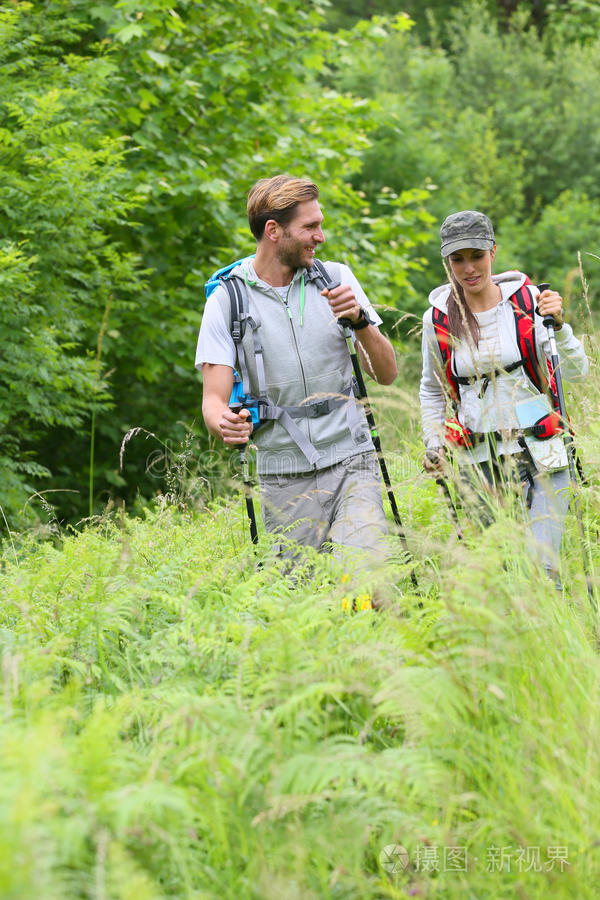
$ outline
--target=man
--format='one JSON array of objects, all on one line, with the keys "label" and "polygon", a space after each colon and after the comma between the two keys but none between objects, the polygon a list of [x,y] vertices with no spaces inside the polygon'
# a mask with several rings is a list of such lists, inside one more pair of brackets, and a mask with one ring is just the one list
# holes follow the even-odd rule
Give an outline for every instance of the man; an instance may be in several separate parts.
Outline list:
[{"label": "man", "polygon": [[[385,554],[386,526],[377,461],[363,409],[352,395],[352,366],[339,317],[350,320],[363,368],[380,383],[391,384],[397,373],[394,349],[377,327],[381,322],[349,267],[328,262],[326,269],[338,287],[322,290],[313,282],[315,253],[324,241],[323,216],[318,201],[318,188],[307,180],[280,175],[257,182],[249,192],[247,207],[250,228],[257,241],[255,258],[242,261],[231,273],[247,296],[250,315],[243,339],[241,360],[254,397],[266,394],[269,404],[266,422],[254,430],[263,519],[267,530],[282,536],[281,556],[291,559],[297,557],[299,543],[321,550],[329,546],[346,547],[382,558]],[[253,430],[248,410],[234,412],[228,407],[236,368],[240,368],[240,355],[232,338],[230,297],[222,285],[208,298],[199,334],[196,363],[203,376],[203,417],[210,432],[232,447],[247,442]]]}]

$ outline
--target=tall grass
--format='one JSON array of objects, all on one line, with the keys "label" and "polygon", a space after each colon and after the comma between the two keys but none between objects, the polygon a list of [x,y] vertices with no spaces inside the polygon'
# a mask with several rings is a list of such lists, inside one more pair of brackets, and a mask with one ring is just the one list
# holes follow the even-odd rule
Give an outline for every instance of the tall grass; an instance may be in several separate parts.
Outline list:
[{"label": "tall grass", "polygon": [[[3,689],[0,733],[0,897],[10,899],[200,898],[226,900],[437,898],[597,898],[600,756],[598,624],[586,594],[577,529],[571,521],[565,535],[561,597],[525,548],[523,525],[511,510],[501,510],[494,525],[482,532],[463,520],[467,537],[460,543],[436,485],[421,474],[413,394],[372,392],[419,580],[418,590],[409,581],[410,564],[400,554],[384,574],[390,603],[381,610],[348,615],[341,606],[348,585],[340,562],[310,554],[299,586],[282,576],[263,534],[259,544],[260,570],[248,541],[242,496],[185,513],[182,502],[146,510],[142,517],[107,517],[56,544],[17,538],[2,556],[0,626]],[[600,511],[595,446],[598,418],[595,368],[584,393],[570,398],[582,448],[593,480],[583,493],[583,508],[593,565],[600,566],[596,541]]]}]

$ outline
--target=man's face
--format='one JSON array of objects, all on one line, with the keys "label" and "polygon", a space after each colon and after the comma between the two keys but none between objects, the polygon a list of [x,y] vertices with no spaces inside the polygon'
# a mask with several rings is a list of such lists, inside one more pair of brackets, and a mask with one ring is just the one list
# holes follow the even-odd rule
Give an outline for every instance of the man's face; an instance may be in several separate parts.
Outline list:
[{"label": "man's face", "polygon": [[312,266],[314,261],[316,248],[325,240],[322,228],[323,216],[317,200],[308,200],[299,204],[293,218],[286,226],[282,226],[282,231],[277,244],[276,256],[280,263],[293,269]]}]

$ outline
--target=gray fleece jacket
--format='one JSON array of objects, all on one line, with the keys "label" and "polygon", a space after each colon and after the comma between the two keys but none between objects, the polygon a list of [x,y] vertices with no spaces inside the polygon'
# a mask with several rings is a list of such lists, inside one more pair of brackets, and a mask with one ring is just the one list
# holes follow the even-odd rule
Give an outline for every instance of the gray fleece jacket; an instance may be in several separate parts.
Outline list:
[{"label": "gray fleece jacket", "polygon": [[[502,299],[493,309],[477,314],[481,331],[481,338],[478,348],[469,340],[460,341],[452,352],[452,367],[455,375],[475,378],[474,383],[459,386],[460,398],[458,416],[460,423],[474,432],[506,431],[520,427],[514,405],[537,394],[522,367],[494,377],[481,397],[482,376],[498,369],[503,369],[520,358],[516,335],[513,307],[508,298],[525,283],[525,275],[517,270],[493,275],[493,281],[501,287]],[[423,316],[422,352],[423,364],[420,388],[420,401],[424,441],[427,448],[437,448],[443,445],[448,390],[439,347],[432,320],[433,306],[446,312],[451,287],[444,283],[429,294],[430,307]],[[556,341],[561,363],[561,372],[564,379],[583,380],[589,367],[585,351],[569,325],[565,323],[556,333]],[[535,341],[538,360],[544,369],[550,356],[550,345],[540,316],[535,314]],[[459,462],[479,462],[489,457],[487,442],[469,451],[458,448]],[[498,454],[513,454],[521,449],[515,440],[498,443]],[[538,289],[531,284],[530,289],[536,298],[539,294]]]},{"label": "gray fleece jacket", "polygon": [[[348,398],[343,405],[318,418],[298,417],[294,422],[318,452],[318,460],[312,465],[279,421],[270,421],[253,434],[253,441],[258,449],[257,464],[258,475],[282,475],[299,474],[326,468],[357,455],[374,449],[363,407],[352,395],[352,365],[342,328],[334,317],[328,302],[314,283],[306,280],[306,269],[296,270],[284,302],[276,289],[257,277],[251,260],[244,260],[232,273],[241,277],[246,285],[250,314],[259,327],[257,333],[262,345],[267,397],[278,407],[300,406],[312,401]],[[247,327],[242,343],[247,363],[252,395],[259,396],[259,381],[252,328]],[[341,264],[327,263],[328,270],[343,282],[353,284],[361,305],[380,322],[350,270]],[[226,290],[220,286],[212,295],[221,308],[224,321],[231,322],[230,305]]]}]

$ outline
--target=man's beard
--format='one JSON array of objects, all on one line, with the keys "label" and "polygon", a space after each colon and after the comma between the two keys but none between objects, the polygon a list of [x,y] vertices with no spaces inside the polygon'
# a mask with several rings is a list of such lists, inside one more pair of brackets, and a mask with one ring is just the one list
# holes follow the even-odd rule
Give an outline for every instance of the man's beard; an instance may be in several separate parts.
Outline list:
[{"label": "man's beard", "polygon": [[279,246],[277,254],[278,261],[283,265],[295,270],[309,265],[306,259],[306,247],[301,243],[296,241],[286,246]]}]

